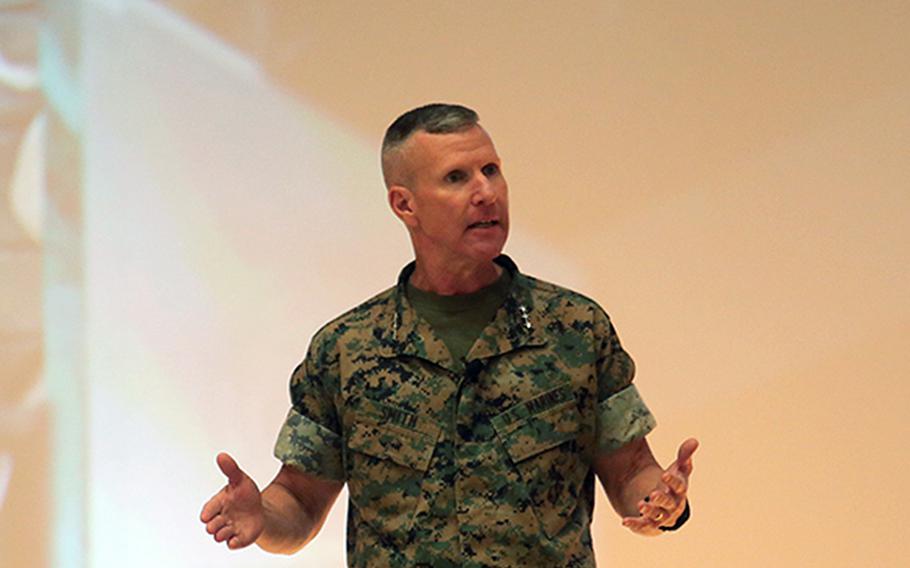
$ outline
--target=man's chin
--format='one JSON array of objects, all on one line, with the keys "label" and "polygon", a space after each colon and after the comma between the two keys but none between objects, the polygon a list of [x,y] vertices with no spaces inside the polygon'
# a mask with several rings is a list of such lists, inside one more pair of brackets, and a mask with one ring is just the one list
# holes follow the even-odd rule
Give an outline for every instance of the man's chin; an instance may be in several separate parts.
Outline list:
[{"label": "man's chin", "polygon": [[479,262],[491,262],[496,258],[502,254],[502,251],[505,245],[505,241],[498,243],[489,243],[477,244],[468,251],[467,256]]}]

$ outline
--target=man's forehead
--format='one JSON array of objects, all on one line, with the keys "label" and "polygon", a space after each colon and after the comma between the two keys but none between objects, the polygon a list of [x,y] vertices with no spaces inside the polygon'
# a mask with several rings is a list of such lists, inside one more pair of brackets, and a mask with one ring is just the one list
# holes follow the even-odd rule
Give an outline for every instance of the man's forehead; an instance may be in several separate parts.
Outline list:
[{"label": "man's forehead", "polygon": [[403,149],[417,160],[439,162],[446,161],[450,159],[455,160],[466,155],[487,156],[491,158],[498,157],[491,138],[487,132],[479,125],[474,126],[449,133],[432,133],[424,131],[415,132],[406,143]]}]

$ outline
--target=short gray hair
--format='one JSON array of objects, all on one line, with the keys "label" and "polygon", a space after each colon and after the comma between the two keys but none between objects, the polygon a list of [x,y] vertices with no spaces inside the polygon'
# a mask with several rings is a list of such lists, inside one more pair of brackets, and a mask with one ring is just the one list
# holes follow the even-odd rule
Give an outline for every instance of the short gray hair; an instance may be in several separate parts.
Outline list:
[{"label": "short gray hair", "polygon": [[478,125],[479,116],[475,111],[462,105],[441,103],[432,103],[408,111],[397,118],[388,128],[383,139],[381,154],[384,177],[387,187],[390,183],[387,159],[390,153],[400,148],[412,134],[418,131],[424,131],[431,134],[443,134],[456,132]]}]

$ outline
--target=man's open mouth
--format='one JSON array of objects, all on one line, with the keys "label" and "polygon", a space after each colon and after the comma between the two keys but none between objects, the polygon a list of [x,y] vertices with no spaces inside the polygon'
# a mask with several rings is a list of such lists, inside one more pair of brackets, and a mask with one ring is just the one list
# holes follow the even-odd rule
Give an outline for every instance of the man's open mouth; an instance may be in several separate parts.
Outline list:
[{"label": "man's open mouth", "polygon": [[487,221],[481,221],[473,223],[468,226],[469,229],[480,228],[487,228],[495,226],[499,224],[499,220],[491,220]]}]

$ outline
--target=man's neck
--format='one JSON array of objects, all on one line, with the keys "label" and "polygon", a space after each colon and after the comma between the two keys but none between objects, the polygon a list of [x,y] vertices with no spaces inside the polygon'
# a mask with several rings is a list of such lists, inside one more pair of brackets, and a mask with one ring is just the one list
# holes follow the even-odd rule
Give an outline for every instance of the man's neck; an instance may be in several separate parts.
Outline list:
[{"label": "man's neck", "polygon": [[492,261],[476,264],[467,264],[460,266],[455,266],[448,264],[441,266],[434,266],[421,259],[417,258],[415,269],[410,279],[410,284],[420,290],[442,295],[449,295],[470,294],[494,283],[502,273],[503,268]]}]

